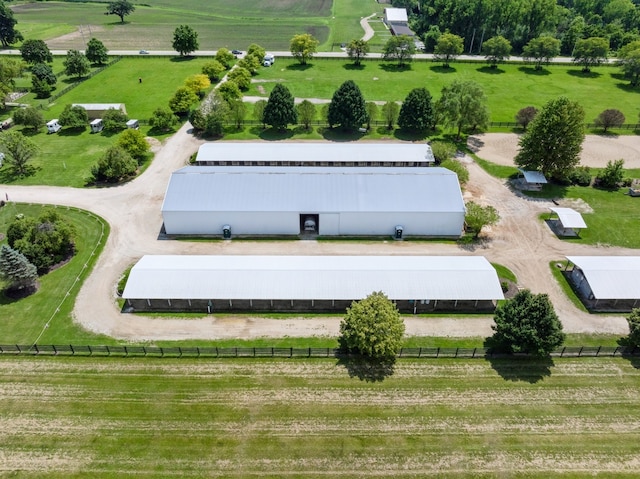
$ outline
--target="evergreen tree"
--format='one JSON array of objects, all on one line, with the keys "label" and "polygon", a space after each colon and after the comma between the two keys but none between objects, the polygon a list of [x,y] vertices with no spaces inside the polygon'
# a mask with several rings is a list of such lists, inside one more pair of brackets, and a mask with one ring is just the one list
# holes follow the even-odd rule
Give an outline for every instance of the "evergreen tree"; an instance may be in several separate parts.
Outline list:
[{"label": "evergreen tree", "polygon": [[401,106],[398,122],[400,128],[410,130],[423,131],[434,127],[434,114],[431,96],[426,88],[414,88],[407,96]]},{"label": "evergreen tree", "polygon": [[32,79],[36,78],[39,80],[44,81],[51,86],[53,86],[57,83],[57,79],[50,65],[43,63],[37,63],[31,67]]},{"label": "evergreen tree", "polygon": [[3,245],[0,249],[0,275],[9,282],[9,289],[26,289],[34,287],[38,279],[37,268],[32,264],[28,260],[23,254],[7,245]]},{"label": "evergreen tree", "polygon": [[367,114],[365,102],[360,90],[356,84],[351,80],[347,80],[335,92],[329,105],[328,118],[328,122],[331,127],[338,125],[344,130],[350,131],[361,127],[367,120]]},{"label": "evergreen tree", "polygon": [[545,104],[541,110],[530,124],[528,130],[519,140],[520,151],[515,158],[516,165],[529,170],[539,170],[546,176],[563,181],[580,161],[580,154],[585,136],[584,129],[584,111],[581,106],[565,97],[560,97]]},{"label": "evergreen tree", "polygon": [[264,123],[271,126],[276,129],[282,130],[286,128],[288,124],[297,124],[297,112],[294,103],[294,99],[287,87],[280,83],[277,83],[271,93],[264,111]]}]

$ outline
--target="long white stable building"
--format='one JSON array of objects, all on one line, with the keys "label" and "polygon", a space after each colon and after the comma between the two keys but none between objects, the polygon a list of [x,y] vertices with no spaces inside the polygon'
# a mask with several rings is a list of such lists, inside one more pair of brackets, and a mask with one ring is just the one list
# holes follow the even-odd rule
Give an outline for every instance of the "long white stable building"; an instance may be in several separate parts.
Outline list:
[{"label": "long white stable building", "polygon": [[629,311],[633,308],[638,307],[640,303],[640,256],[566,256],[568,261],[566,270],[569,278],[580,295],[582,300],[590,310],[616,311]]},{"label": "long white stable building", "polygon": [[459,237],[463,229],[465,208],[456,173],[444,168],[305,167],[208,167],[188,166],[174,172],[169,182],[162,208],[165,233],[171,235],[221,235],[226,228],[233,235],[257,236],[262,235],[298,235],[308,233],[330,236],[340,235],[355,236],[395,236],[400,230],[400,236]]},{"label": "long white stable building", "polygon": [[340,142],[336,143],[290,142],[285,143],[269,142],[209,142],[200,146],[194,164],[201,166],[362,166],[379,166],[422,167],[434,165],[435,161],[431,147],[425,143],[418,144],[408,143],[376,143],[366,142],[350,143]]},{"label": "long white stable building", "polygon": [[436,310],[492,310],[497,300],[504,298],[496,271],[484,257],[478,256],[258,256],[148,255],[141,258],[131,270],[123,293],[126,311],[162,311],[169,310],[213,312],[230,311],[343,311],[355,300],[359,300],[376,291],[383,291],[403,312],[418,313]]}]

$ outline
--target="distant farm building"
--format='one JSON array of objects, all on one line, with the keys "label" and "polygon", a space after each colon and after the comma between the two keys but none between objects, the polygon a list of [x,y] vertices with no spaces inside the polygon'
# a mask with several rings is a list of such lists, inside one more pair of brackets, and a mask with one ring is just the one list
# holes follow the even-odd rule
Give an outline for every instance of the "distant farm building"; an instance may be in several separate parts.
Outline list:
[{"label": "distant farm building", "polygon": [[580,213],[570,208],[552,207],[550,209],[552,213],[549,221],[550,221],[554,230],[560,236],[570,236],[574,237],[579,236],[579,230],[587,228],[586,224]]},{"label": "distant farm building", "polygon": [[408,17],[406,9],[402,8],[384,8],[384,21],[393,35],[407,35],[412,37],[416,34],[408,27]]},{"label": "distant farm building", "polygon": [[172,173],[162,207],[165,233],[172,235],[242,235],[247,236],[316,234],[330,236],[395,236],[398,240],[404,236],[459,237],[463,229],[465,208],[457,176],[453,171],[438,167],[425,168],[325,167],[230,167],[188,166]]},{"label": "distant farm building", "polygon": [[346,166],[352,167],[379,166],[410,167],[425,167],[435,164],[435,159],[430,146],[425,143],[420,144],[360,143],[287,143],[265,142],[254,143],[222,142],[212,142],[200,145],[195,161],[195,165],[206,166]]},{"label": "distant farm building", "polygon": [[85,109],[90,120],[98,119],[102,117],[107,110],[112,109],[121,110],[125,114],[127,114],[125,104],[123,103],[88,103],[86,104],[74,104],[71,106],[79,106]]},{"label": "distant farm building", "polygon": [[496,271],[484,257],[476,256],[253,256],[241,255],[205,256],[143,256],[130,272],[123,295],[126,302],[124,311],[196,311],[212,313],[225,312],[343,312],[353,301],[362,299],[375,291],[382,291],[395,303],[401,312],[412,314],[444,310],[462,311],[493,310],[496,301],[504,298]]},{"label": "distant farm building", "polygon": [[567,256],[568,263],[565,270],[569,279],[580,296],[583,302],[588,309],[596,311],[618,311],[625,312],[637,307],[640,303],[640,257],[636,256]]}]

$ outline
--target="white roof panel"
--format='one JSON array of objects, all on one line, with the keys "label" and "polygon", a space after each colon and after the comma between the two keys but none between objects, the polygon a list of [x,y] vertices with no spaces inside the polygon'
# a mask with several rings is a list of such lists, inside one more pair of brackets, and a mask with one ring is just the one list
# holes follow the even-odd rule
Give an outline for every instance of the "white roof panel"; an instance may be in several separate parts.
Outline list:
[{"label": "white roof panel", "polygon": [[88,110],[98,110],[119,109],[124,104],[120,103],[76,103],[71,106],[80,106]]},{"label": "white roof panel", "polygon": [[550,209],[558,215],[560,221],[565,228],[587,228],[586,224],[580,213],[570,208],[551,207]]},{"label": "white roof panel", "polygon": [[464,212],[464,204],[456,173],[444,168],[360,167],[262,167],[188,166],[174,172],[170,179],[162,208],[163,212],[177,211],[194,212],[224,211],[231,212],[292,212],[305,211],[317,213],[362,212]]},{"label": "white roof panel", "polygon": [[546,184],[547,180],[545,176],[539,171],[534,171],[519,169],[519,170],[523,175],[527,183],[542,184]]},{"label": "white roof panel", "polygon": [[405,8],[385,8],[384,12],[386,18],[388,22],[408,22],[407,12]]},{"label": "white roof panel", "polygon": [[568,260],[582,270],[596,299],[640,299],[640,256],[567,256]]},{"label": "white roof panel", "polygon": [[198,151],[196,162],[226,161],[233,161],[244,162],[248,161],[283,162],[329,162],[333,160],[353,162],[376,162],[383,163],[392,161],[423,162],[430,163],[435,161],[430,146],[425,143],[419,144],[359,142],[355,144],[351,143],[334,143],[292,142],[288,143],[268,142],[212,142],[201,145]]},{"label": "white roof panel", "polygon": [[123,295],[125,299],[271,299],[301,300],[306,299],[351,300],[363,298],[375,291],[383,291],[389,298],[397,300],[419,299],[440,300],[495,300],[504,298],[496,271],[484,257],[474,256],[242,256],[226,255],[222,256],[148,255],[141,258],[131,271]]}]

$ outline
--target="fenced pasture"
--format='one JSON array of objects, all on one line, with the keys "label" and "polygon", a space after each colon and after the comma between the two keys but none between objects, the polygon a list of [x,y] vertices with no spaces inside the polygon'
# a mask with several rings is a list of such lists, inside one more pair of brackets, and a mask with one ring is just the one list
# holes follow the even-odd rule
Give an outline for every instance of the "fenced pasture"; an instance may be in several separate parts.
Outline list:
[{"label": "fenced pasture", "polygon": [[473,80],[481,85],[487,97],[491,122],[513,122],[518,109],[531,105],[540,108],[548,101],[563,95],[581,104],[586,113],[585,122],[591,122],[605,109],[617,108],[624,113],[628,123],[636,123],[638,116],[637,106],[640,90],[628,88],[628,80],[621,77],[619,68],[612,66],[600,66],[588,75],[581,74],[579,67],[551,65],[540,73],[529,66],[521,64],[500,65],[498,69],[492,69],[481,63],[452,63],[450,69],[443,69],[440,63],[430,61],[415,61],[406,69],[399,69],[392,63],[370,59],[365,60],[360,67],[356,67],[346,59],[325,59],[315,58],[308,66],[301,66],[291,59],[279,59],[274,68],[265,68],[260,71],[260,83],[253,83],[248,95],[268,95],[277,82],[285,83],[295,97],[330,99],[337,88],[346,80],[353,80],[358,85],[366,101],[402,101],[413,88],[426,87],[434,98],[439,98],[442,87],[449,84],[454,80]]},{"label": "fenced pasture", "polygon": [[640,401],[640,373],[638,363],[625,359],[559,359],[535,362],[445,359],[400,361],[378,375],[365,365],[326,359],[266,359],[210,360],[131,358],[30,358],[0,357],[0,395],[3,404],[2,473],[26,477],[77,478],[90,476],[95,478],[232,477],[352,478],[357,477],[524,477],[531,478],[599,476],[621,478],[637,477]]},{"label": "fenced pasture", "polygon": [[[171,50],[172,33],[179,24],[188,24],[199,33],[200,50],[213,50],[221,47],[245,49],[250,44],[256,42],[267,48],[277,50],[288,49],[289,41],[295,33],[311,33],[325,46],[329,37],[329,27],[334,21],[339,32],[344,24],[355,23],[361,33],[358,23],[362,10],[371,13],[378,7],[376,2],[369,0],[363,3],[352,0],[334,0],[339,3],[346,3],[348,8],[340,8],[330,0],[263,0],[259,1],[241,0],[230,2],[215,0],[205,2],[170,0],[163,0],[152,4],[136,5],[136,11],[125,18],[125,25],[121,24],[118,16],[104,16],[107,2],[52,2],[18,5],[14,11],[20,27],[34,35],[24,38],[43,38],[52,49],[82,49],[91,36],[98,38],[110,49],[143,50]],[[52,28],[56,24],[64,27]]]}]

